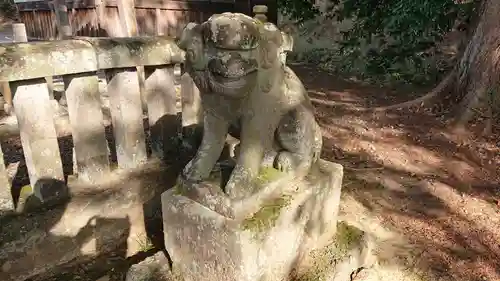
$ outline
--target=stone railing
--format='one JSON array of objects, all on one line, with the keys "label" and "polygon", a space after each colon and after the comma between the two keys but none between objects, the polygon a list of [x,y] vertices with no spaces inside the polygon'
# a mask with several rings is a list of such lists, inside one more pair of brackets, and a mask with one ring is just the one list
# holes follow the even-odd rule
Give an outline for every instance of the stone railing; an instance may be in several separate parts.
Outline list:
[{"label": "stone railing", "polygon": [[[39,202],[49,202],[62,196],[58,190],[53,190],[54,183],[66,186],[58,138],[71,135],[73,140],[73,174],[70,178],[86,184],[96,184],[110,173],[110,150],[105,132],[106,125],[112,125],[116,152],[117,167],[121,169],[134,169],[147,161],[146,135],[150,135],[152,156],[164,156],[163,146],[168,146],[168,141],[176,132],[177,98],[174,83],[174,67],[183,62],[184,53],[176,44],[174,39],[164,36],[153,37],[116,38],[74,37],[69,40],[9,43],[0,45],[0,79],[8,109],[13,108],[16,122],[13,126],[1,126],[4,122],[0,119],[0,138],[16,135],[20,136],[30,184],[28,192],[34,195]],[[201,107],[198,90],[188,74],[181,76],[182,124],[184,135],[190,138],[192,134],[197,134],[201,117]],[[25,209],[12,201],[11,186],[2,151],[0,146],[0,212]],[[59,108],[53,97],[53,77],[62,76],[64,84],[64,96],[67,103],[67,116],[61,120],[55,117],[54,111]],[[105,72],[109,106],[103,106],[99,86],[98,73]],[[257,5],[252,9],[256,19],[266,21],[267,6]],[[149,126],[148,131],[144,127],[144,109],[146,109]],[[108,107],[110,116],[103,115],[103,107]]]},{"label": "stone railing", "polygon": [[[64,93],[67,103],[69,130],[74,143],[73,158],[76,163],[77,180],[91,184],[98,182],[110,172],[109,148],[105,133],[105,125],[99,88],[98,71],[105,73],[109,98],[109,108],[115,143],[118,168],[125,169],[135,168],[147,161],[146,134],[145,130],[143,104],[146,104],[153,155],[161,153],[161,147],[153,145],[165,142],[172,132],[164,129],[170,125],[164,122],[173,121],[165,116],[177,116],[176,101],[176,92],[174,84],[174,65],[182,63],[184,54],[170,37],[142,37],[138,38],[74,38],[70,40],[23,43],[10,43],[0,45],[0,81],[8,81],[14,97],[12,101],[30,182],[31,190],[42,202],[49,201],[53,195],[44,191],[43,182],[47,180],[64,182],[65,178],[57,138],[65,134],[55,123],[53,103],[50,99],[45,76],[62,76],[64,83]],[[14,205],[10,201],[10,186],[2,155],[0,155],[0,197],[2,209],[12,209]],[[140,74],[144,69],[144,76],[138,74],[138,68]]]}]

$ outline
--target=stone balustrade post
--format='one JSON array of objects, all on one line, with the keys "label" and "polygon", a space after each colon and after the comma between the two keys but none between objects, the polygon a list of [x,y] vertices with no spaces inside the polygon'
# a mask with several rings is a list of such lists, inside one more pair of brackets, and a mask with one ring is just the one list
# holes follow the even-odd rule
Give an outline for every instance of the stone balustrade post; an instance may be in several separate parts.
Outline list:
[{"label": "stone balustrade post", "polygon": [[63,76],[66,97],[74,147],[74,158],[76,162],[78,179],[85,182],[94,183],[100,180],[109,172],[109,162],[108,147],[103,124],[103,115],[101,107],[99,87],[99,82],[96,71],[86,73],[70,74]]},{"label": "stone balustrade post", "polygon": [[159,66],[145,67],[145,97],[147,105],[148,117],[151,142],[153,155],[162,159],[176,146],[176,142],[179,132],[177,124],[177,106],[176,108],[177,95],[175,87],[174,65],[163,65]]}]

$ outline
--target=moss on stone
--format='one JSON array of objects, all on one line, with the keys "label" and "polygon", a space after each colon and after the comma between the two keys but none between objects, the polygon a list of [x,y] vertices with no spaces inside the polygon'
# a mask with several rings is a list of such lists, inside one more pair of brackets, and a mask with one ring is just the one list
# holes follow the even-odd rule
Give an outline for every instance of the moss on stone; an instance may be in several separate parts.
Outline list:
[{"label": "moss on stone", "polygon": [[176,185],[172,188],[174,192],[174,195],[183,195],[183,189],[179,186],[181,185],[176,184],[178,185]]},{"label": "moss on stone", "polygon": [[[278,219],[282,209],[289,204],[291,197],[287,195],[283,195],[283,196],[270,200],[263,205],[260,210],[251,217],[244,220],[240,226],[245,230],[250,230],[256,233],[261,233],[273,227]],[[254,191],[277,179],[283,175],[283,173],[272,167],[262,167],[259,172],[259,174],[254,180]]]},{"label": "moss on stone", "polygon": [[245,230],[249,230],[256,233],[262,233],[267,230],[273,227],[278,219],[282,209],[287,206],[290,202],[291,198],[290,196],[281,196],[283,197],[276,198],[265,203],[258,212],[257,212],[251,217],[246,219],[241,223],[241,227]]},{"label": "moss on stone", "polygon": [[344,222],[338,222],[336,235],[333,242],[327,246],[321,249],[318,249],[310,253],[309,257],[310,261],[306,270],[302,272],[298,272],[296,277],[292,280],[299,281],[317,281],[326,280],[327,274],[331,273],[332,267],[336,262],[345,258],[349,251],[351,249],[360,244],[363,235],[363,231]]},{"label": "moss on stone", "polygon": [[32,187],[30,186],[32,185],[26,185],[22,187],[20,191],[20,198],[26,198],[31,195],[32,195],[34,191]]},{"label": "moss on stone", "polygon": [[281,176],[283,175],[283,173],[276,169],[272,167],[262,167],[259,172],[259,174],[255,180],[256,185],[264,185],[269,183],[277,179]]},{"label": "moss on stone", "polygon": [[337,222],[337,230],[335,240],[336,247],[340,254],[345,254],[349,250],[355,245],[359,243],[363,235],[363,231],[355,227],[351,226],[344,222]]}]

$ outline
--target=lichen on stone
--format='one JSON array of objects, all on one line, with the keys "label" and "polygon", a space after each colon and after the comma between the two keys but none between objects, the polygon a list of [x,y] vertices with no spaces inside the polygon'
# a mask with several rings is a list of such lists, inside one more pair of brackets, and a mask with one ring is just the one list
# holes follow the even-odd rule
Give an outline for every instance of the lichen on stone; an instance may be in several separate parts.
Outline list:
[{"label": "lichen on stone", "polygon": [[349,225],[342,221],[337,223],[337,230],[335,240],[335,244],[340,254],[344,254],[353,247],[353,245],[359,244],[360,240],[361,240],[363,235],[363,231],[355,227]]},{"label": "lichen on stone", "polygon": [[20,191],[20,195],[19,196],[23,198],[27,198],[28,196],[32,195],[34,191],[32,187],[30,186],[32,185],[26,185],[22,187]]},{"label": "lichen on stone", "polygon": [[183,188],[179,185],[178,184],[176,185],[172,188],[174,192],[175,195],[183,195]]},{"label": "lichen on stone", "polygon": [[260,210],[256,212],[253,216],[245,219],[241,224],[242,229],[251,231],[255,233],[262,233],[267,230],[274,226],[281,213],[281,210],[289,204],[291,200],[290,196],[285,195],[280,197],[273,199],[267,202],[262,206]]},{"label": "lichen on stone", "polygon": [[283,175],[283,173],[276,169],[272,167],[262,167],[259,172],[259,174],[255,180],[256,185],[264,185],[269,183],[277,179],[281,176]]},{"label": "lichen on stone", "polygon": [[306,269],[302,272],[299,270],[293,280],[298,281],[317,281],[326,279],[327,275],[331,273],[332,266],[346,258],[350,250],[359,245],[363,236],[363,231],[342,221],[337,223],[337,232],[331,244],[323,248],[312,251],[309,255]]}]

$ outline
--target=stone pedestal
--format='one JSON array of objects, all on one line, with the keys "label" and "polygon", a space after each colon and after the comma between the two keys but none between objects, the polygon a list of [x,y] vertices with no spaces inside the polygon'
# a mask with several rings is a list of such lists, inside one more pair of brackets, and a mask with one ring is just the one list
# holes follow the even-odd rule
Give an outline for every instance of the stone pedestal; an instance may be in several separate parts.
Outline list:
[{"label": "stone pedestal", "polygon": [[217,176],[197,186],[196,190],[188,191],[175,188],[162,194],[162,207],[166,250],[172,258],[173,270],[187,281],[204,280],[250,281],[261,280],[285,280],[310,252],[330,244],[336,233],[343,171],[341,165],[321,160],[306,178],[301,178],[292,174],[285,174],[271,168],[263,168],[256,184],[259,188],[251,197],[239,202],[231,202],[219,188]]}]

